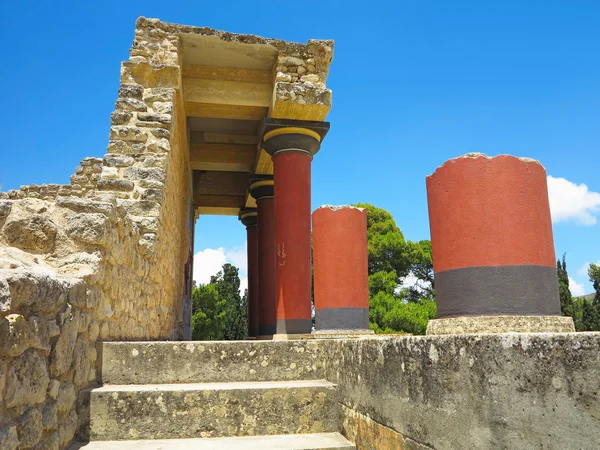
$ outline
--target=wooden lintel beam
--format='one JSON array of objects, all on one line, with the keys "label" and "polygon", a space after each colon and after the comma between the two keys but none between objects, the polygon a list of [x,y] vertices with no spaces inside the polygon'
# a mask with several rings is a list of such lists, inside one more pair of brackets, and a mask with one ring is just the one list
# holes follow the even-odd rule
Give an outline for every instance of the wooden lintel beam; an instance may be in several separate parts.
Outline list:
[{"label": "wooden lintel beam", "polygon": [[268,84],[252,83],[232,81],[212,80],[184,77],[183,80],[183,92],[185,102],[189,102],[230,105],[243,106],[270,107],[273,91],[272,86]]},{"label": "wooden lintel beam", "polygon": [[264,71],[249,69],[242,69],[222,67],[215,67],[196,65],[184,65],[183,72],[184,77],[205,79],[255,83],[264,84],[272,84],[274,79],[272,71]]},{"label": "wooden lintel beam", "polygon": [[201,215],[225,215],[236,216],[239,214],[240,208],[236,207],[234,208],[220,207],[196,207],[196,219]]},{"label": "wooden lintel beam", "polygon": [[185,101],[185,111],[188,116],[212,118],[237,119],[248,120],[263,120],[267,115],[268,111],[268,107],[233,105],[215,104],[189,101]]},{"label": "wooden lintel beam", "polygon": [[235,208],[239,209],[244,206],[245,198],[244,196],[211,195],[194,195],[194,206],[197,208],[207,207],[214,208]]},{"label": "wooden lintel beam", "polygon": [[193,170],[207,170],[237,172],[251,172],[254,161],[256,152],[256,145],[218,144],[190,144],[190,165]]},{"label": "wooden lintel beam", "polygon": [[249,174],[240,172],[210,171],[193,171],[193,188],[194,196],[235,196],[244,197],[248,187],[249,181]]}]

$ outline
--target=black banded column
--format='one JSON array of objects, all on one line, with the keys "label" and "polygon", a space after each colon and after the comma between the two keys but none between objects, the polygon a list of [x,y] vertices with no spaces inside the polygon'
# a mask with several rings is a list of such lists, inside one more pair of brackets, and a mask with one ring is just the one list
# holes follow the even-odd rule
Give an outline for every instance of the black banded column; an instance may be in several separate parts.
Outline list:
[{"label": "black banded column", "polygon": [[481,154],[468,154],[446,162],[427,178],[427,189],[438,318],[429,322],[427,334],[493,333],[498,332],[564,332],[575,331],[571,317],[561,317],[553,237],[545,169],[538,161],[504,155],[491,158]]},{"label": "black banded column", "polygon": [[272,337],[276,331],[276,287],[275,283],[276,261],[274,188],[273,176],[256,176],[251,179],[250,193],[257,203],[257,239],[258,261],[258,307],[259,311],[258,336],[264,339]]},{"label": "black banded column", "polygon": [[248,208],[240,211],[239,220],[246,226],[247,236],[247,250],[248,284],[248,336],[253,339],[259,335],[259,297],[258,276],[259,272],[258,261],[258,243],[257,220],[257,210]]},{"label": "black banded column", "polygon": [[262,146],[272,157],[274,168],[275,194],[275,219],[276,249],[277,335],[309,334],[312,330],[311,291],[311,162],[314,155],[319,151],[322,140],[329,129],[329,123],[275,119],[266,119],[262,142]]}]

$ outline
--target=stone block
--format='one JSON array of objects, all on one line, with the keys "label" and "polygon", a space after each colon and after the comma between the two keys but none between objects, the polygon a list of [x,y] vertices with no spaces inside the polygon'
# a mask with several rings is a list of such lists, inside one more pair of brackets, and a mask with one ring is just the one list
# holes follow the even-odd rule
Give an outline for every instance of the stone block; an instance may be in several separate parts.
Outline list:
[{"label": "stone block", "polygon": [[0,317],[0,356],[16,356],[24,352],[29,346],[29,325],[22,315],[16,314],[11,314],[4,317]]},{"label": "stone block", "polygon": [[17,450],[19,447],[19,442],[17,430],[16,426],[5,426],[4,428],[0,428],[0,448],[3,450]]},{"label": "stone block", "polygon": [[101,178],[98,182],[97,186],[99,190],[112,191],[129,192],[134,189],[134,183],[130,181],[116,178]]},{"label": "stone block", "polygon": [[66,234],[76,241],[86,244],[97,245],[101,245],[105,243],[109,228],[108,219],[104,214],[96,213],[80,213],[82,214],[73,215],[69,220],[65,230]]},{"label": "stone block", "polygon": [[[306,340],[305,341],[219,342],[102,342],[102,379],[103,383],[118,384],[175,383],[200,382],[275,381],[319,379],[325,377],[324,356],[317,342]],[[155,367],[162,367],[159,372]]]},{"label": "stone block", "polygon": [[128,141],[145,142],[148,137],[144,130],[134,126],[115,125],[111,127],[110,132],[110,139],[119,139]]},{"label": "stone block", "polygon": [[125,155],[111,154],[106,154],[104,157],[104,165],[111,167],[128,167],[133,165],[135,161],[133,157]]},{"label": "stone block", "polygon": [[133,115],[133,113],[129,111],[120,110],[116,110],[111,113],[111,124],[114,125],[123,125],[129,123],[129,122]]},{"label": "stone block", "polygon": [[19,248],[19,249],[35,253],[45,253],[49,252],[53,249],[57,231],[57,227],[51,219],[42,215],[25,216],[17,217],[11,220],[7,220],[3,228],[3,233],[9,245]]},{"label": "stone block", "polygon": [[52,350],[50,357],[50,370],[53,376],[58,376],[64,373],[70,368],[73,358],[73,353],[77,337],[79,325],[79,314],[76,312],[71,312],[65,320],[61,328],[61,333]]},{"label": "stone block", "polygon": [[29,346],[45,351],[50,351],[50,331],[48,319],[41,318],[36,316],[30,316],[27,321],[29,326]]},{"label": "stone block", "polygon": [[321,379],[302,381],[259,382],[170,385],[124,386],[105,386],[92,390],[90,394],[90,439],[95,440],[115,440],[140,437],[154,439],[283,434],[325,432],[337,431],[339,426],[339,406],[336,400],[334,385]]},{"label": "stone block", "polygon": [[142,101],[137,99],[131,98],[118,98],[114,107],[119,110],[124,110],[144,112],[147,111],[147,105]]},{"label": "stone block", "polygon": [[5,398],[6,406],[10,408],[14,407],[29,406],[43,402],[45,398],[49,380],[48,372],[45,359],[41,357],[36,350],[30,349],[9,362],[5,393]]},{"label": "stone block", "polygon": [[122,98],[129,98],[142,99],[144,91],[143,86],[136,84],[126,83],[122,83],[120,87],[118,92],[118,96]]}]

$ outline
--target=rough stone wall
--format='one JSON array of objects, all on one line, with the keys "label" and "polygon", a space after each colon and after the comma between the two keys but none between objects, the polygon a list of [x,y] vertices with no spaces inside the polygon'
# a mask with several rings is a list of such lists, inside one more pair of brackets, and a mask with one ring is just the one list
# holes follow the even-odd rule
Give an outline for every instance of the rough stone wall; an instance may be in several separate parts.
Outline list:
[{"label": "rough stone wall", "polygon": [[175,339],[182,337],[184,301],[184,269],[190,254],[190,212],[191,179],[189,171],[185,120],[180,94],[179,36],[156,35],[142,19],[138,24],[130,60],[123,63],[116,108],[111,117],[110,140],[105,158],[85,158],[71,178],[71,185],[24,186],[18,190],[0,193],[0,448],[63,449],[72,439],[79,424],[88,420],[76,400],[81,389],[96,381],[96,340]]},{"label": "rough stone wall", "polygon": [[600,377],[600,333],[530,334],[517,334],[402,337],[328,341],[326,345],[326,364],[327,378],[338,385],[340,400],[345,407],[344,432],[356,441],[360,450],[415,449],[431,448],[440,449],[595,449],[600,439],[600,394],[598,381]]}]

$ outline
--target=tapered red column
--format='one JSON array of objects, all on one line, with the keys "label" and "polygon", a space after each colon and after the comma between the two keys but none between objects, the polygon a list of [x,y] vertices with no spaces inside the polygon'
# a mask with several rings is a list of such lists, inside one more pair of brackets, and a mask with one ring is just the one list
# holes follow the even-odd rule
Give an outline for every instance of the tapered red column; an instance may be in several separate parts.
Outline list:
[{"label": "tapered red column", "polygon": [[240,220],[246,226],[247,236],[247,262],[248,284],[248,337],[257,337],[259,334],[259,292],[258,277],[259,273],[258,260],[258,246],[257,213],[256,209],[245,209],[240,212]]},{"label": "tapered red column", "polygon": [[322,140],[329,128],[329,123],[270,119],[266,121],[262,144],[264,149],[272,156],[274,168],[275,194],[275,229],[277,254],[276,263],[277,323],[277,334],[285,335],[310,333],[312,328],[311,309],[311,163],[313,156],[319,150]]},{"label": "tapered red column", "polygon": [[276,305],[276,265],[275,216],[274,193],[273,179],[263,179],[252,180],[250,187],[250,194],[257,200],[257,242],[258,264],[258,337],[271,337],[276,331],[277,310]]},{"label": "tapered red column", "polygon": [[438,319],[429,322],[427,334],[436,334],[523,331],[539,332],[552,331],[574,331],[572,318],[560,316],[560,307],[552,228],[545,170],[538,161],[505,155],[489,158],[482,154],[470,154],[448,161],[427,178],[427,188]]},{"label": "tapered red column", "polygon": [[367,215],[364,209],[348,206],[337,207],[327,205],[319,208],[313,212],[314,297],[317,332],[342,330],[365,331],[369,329],[368,257],[367,230]]}]

